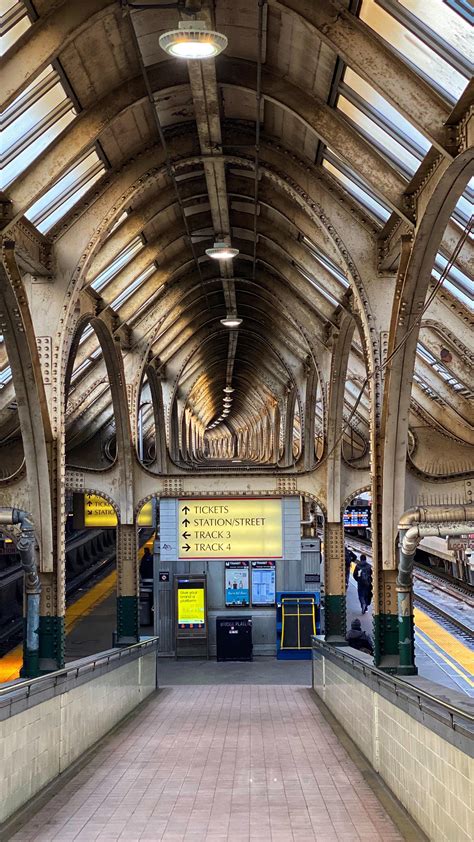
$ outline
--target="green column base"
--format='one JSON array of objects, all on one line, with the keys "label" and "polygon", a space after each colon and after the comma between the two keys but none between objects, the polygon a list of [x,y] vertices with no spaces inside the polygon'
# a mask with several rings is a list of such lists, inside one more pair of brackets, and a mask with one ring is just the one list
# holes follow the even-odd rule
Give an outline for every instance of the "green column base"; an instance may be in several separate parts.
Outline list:
[{"label": "green column base", "polygon": [[116,645],[129,645],[139,641],[139,601],[138,596],[117,596],[117,624]]},{"label": "green column base", "polygon": [[399,653],[398,615],[381,613],[374,615],[373,619],[374,629],[374,662],[376,666],[382,670],[392,673],[397,673],[400,664]]},{"label": "green column base", "polygon": [[39,673],[43,674],[63,668],[65,663],[65,621],[64,616],[40,616],[39,631]]},{"label": "green column base", "polygon": [[414,628],[413,615],[404,615],[399,617],[398,625],[399,633],[399,648],[400,664],[396,674],[405,675],[417,675],[417,670],[415,663],[414,638]]},{"label": "green column base", "polygon": [[345,639],[346,633],[346,598],[344,594],[334,595],[325,594],[325,640],[332,637]]}]

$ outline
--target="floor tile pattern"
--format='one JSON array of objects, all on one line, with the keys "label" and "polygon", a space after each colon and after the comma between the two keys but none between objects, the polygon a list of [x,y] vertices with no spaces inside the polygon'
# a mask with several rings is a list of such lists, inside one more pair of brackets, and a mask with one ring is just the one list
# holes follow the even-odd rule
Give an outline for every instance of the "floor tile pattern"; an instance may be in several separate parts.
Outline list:
[{"label": "floor tile pattern", "polygon": [[311,691],[305,687],[252,685],[166,687],[105,742],[91,759],[13,838],[17,842],[62,840],[144,842],[225,842],[334,842],[354,840],[394,842],[403,838],[315,705]]}]

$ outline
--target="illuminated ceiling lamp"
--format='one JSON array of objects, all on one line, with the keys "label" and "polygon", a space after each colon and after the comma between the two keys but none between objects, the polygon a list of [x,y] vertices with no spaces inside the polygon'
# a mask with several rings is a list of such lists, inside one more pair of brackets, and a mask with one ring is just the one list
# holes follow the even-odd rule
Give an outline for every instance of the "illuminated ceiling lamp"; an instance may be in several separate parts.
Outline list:
[{"label": "illuminated ceiling lamp", "polygon": [[230,244],[223,242],[215,242],[212,248],[206,249],[207,256],[213,259],[218,260],[227,260],[235,258],[239,253],[239,249],[233,248]]},{"label": "illuminated ceiling lamp", "polygon": [[230,394],[234,392],[236,390],[229,385],[227,385],[223,390],[226,394]]},{"label": "illuminated ceiling lamp", "polygon": [[227,47],[228,41],[226,36],[216,31],[209,30],[204,21],[197,20],[193,21],[180,21],[177,29],[165,32],[159,38],[160,47],[171,56],[189,60],[198,60],[216,57]]},{"label": "illuminated ceiling lamp", "polygon": [[220,320],[220,323],[224,326],[228,328],[234,329],[239,327],[243,320],[235,315],[228,314],[225,318]]}]

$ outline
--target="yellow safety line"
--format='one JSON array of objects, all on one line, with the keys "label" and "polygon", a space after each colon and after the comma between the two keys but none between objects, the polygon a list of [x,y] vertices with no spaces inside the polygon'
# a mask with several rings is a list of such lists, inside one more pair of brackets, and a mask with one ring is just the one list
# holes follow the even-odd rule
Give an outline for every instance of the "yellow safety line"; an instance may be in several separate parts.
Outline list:
[{"label": "yellow safety line", "polygon": [[414,613],[415,625],[444,652],[450,656],[450,659],[446,658],[443,654],[436,649],[437,654],[463,676],[467,682],[474,686],[474,682],[463,673],[456,669],[452,661],[458,663],[469,675],[473,675],[474,671],[474,652],[465,645],[459,641],[439,624],[418,608],[414,608]]},{"label": "yellow safety line", "polygon": [[[113,570],[109,575],[99,582],[89,591],[67,608],[65,619],[65,630],[66,634],[70,633],[77,623],[92,612],[94,608],[107,599],[116,589],[117,570]],[[22,665],[23,651],[23,646],[20,644],[0,659],[0,683],[11,681],[19,677],[19,671]],[[140,561],[146,545],[152,549],[153,536],[139,549],[138,557]]]},{"label": "yellow safety line", "polygon": [[429,642],[429,638],[426,637],[425,634],[421,633],[421,639],[425,645],[429,648],[435,653],[438,658],[440,658],[454,670],[457,674],[461,676],[464,681],[474,687],[474,683],[466,674],[462,669],[458,667],[454,661],[450,658],[445,656],[439,649],[438,647]]}]

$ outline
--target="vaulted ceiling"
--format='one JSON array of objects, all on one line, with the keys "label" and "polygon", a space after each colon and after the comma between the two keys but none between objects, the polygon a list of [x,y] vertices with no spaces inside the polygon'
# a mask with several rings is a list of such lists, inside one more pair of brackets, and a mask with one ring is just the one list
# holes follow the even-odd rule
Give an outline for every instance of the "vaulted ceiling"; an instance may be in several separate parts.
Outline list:
[{"label": "vaulted ceiling", "polygon": [[[84,296],[115,313],[115,330],[129,336],[124,359],[143,349],[177,403],[179,421],[189,438],[207,436],[206,455],[195,444],[180,458],[196,463],[237,454],[217,445],[250,430],[262,432],[288,404],[288,393],[295,390],[294,435],[297,441],[304,407],[300,385],[305,367],[313,366],[323,378],[315,391],[316,435],[323,430],[323,406],[332,331],[338,328],[341,313],[351,313],[351,273],[329,230],[337,223],[359,264],[370,251],[372,264],[389,231],[409,232],[413,222],[407,200],[434,155],[450,156],[442,129],[472,74],[472,37],[461,3],[430,0],[430,22],[424,20],[422,0],[372,0],[316,3],[311,0],[202,0],[197,16],[228,37],[228,47],[220,58],[187,62],[169,57],[158,45],[159,35],[188,17],[184,4],[84,0],[80,3],[2,0],[5,53],[3,61],[4,197],[9,207],[8,226],[17,221],[47,249],[80,239],[84,216],[97,213],[97,230],[104,224],[102,196],[141,160],[146,175],[119,203],[81,282]],[[451,256],[472,216],[472,190],[468,189],[456,206],[433,269],[433,277],[445,276],[442,291],[424,315],[412,393],[411,424],[414,436],[450,436],[463,449],[473,444],[471,355],[463,339],[472,301],[472,242],[467,237],[455,260]],[[99,339],[88,326],[77,340],[67,415],[69,451],[73,453],[113,425],[112,401]],[[348,454],[363,460],[369,429],[369,390],[358,400],[366,375],[361,338],[356,329],[349,358],[345,398]],[[5,346],[0,342],[0,446],[5,454],[19,432]],[[222,263],[211,260],[204,251],[221,239],[231,242],[240,255]],[[398,247],[378,259],[381,282],[397,269]],[[142,389],[144,435],[153,435],[148,383]],[[222,413],[225,385],[233,387],[231,412],[210,429]],[[280,454],[259,448],[245,458],[274,463]],[[434,473],[463,473],[464,457],[458,463],[433,468]],[[228,314],[238,314],[242,325],[231,331],[220,322]]]}]

